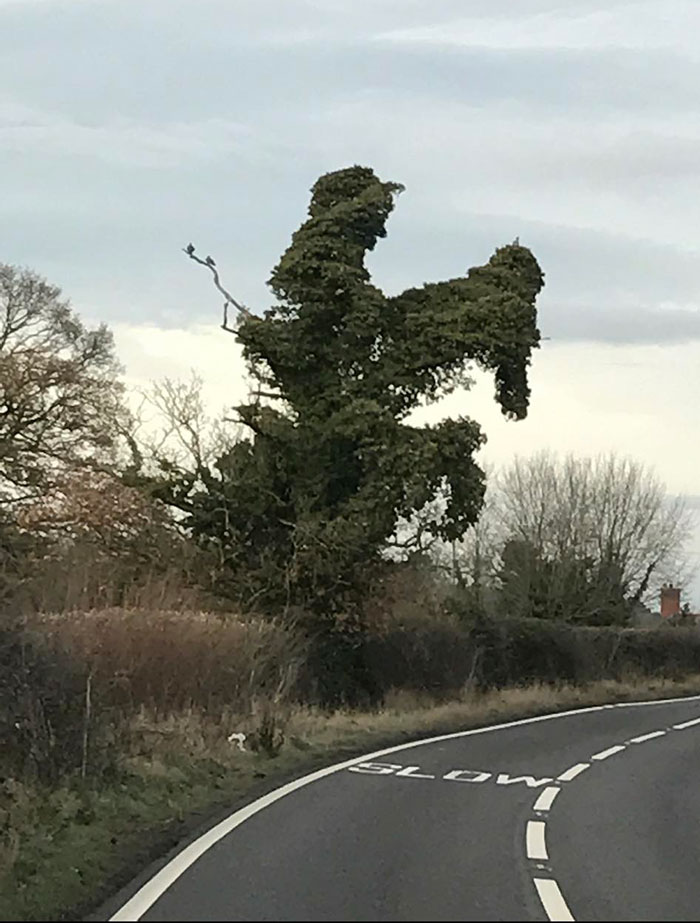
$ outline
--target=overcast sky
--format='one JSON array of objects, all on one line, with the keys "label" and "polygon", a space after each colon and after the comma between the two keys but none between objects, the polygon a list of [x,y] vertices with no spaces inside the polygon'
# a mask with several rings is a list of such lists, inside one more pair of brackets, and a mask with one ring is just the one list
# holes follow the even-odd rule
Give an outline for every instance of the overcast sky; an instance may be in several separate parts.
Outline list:
[{"label": "overcast sky", "polygon": [[371,165],[382,178],[406,184],[384,240],[369,259],[376,281],[389,292],[459,274],[517,236],[534,251],[547,276],[539,307],[544,342],[532,365],[532,413],[524,423],[505,423],[492,401],[492,385],[480,379],[476,389],[416,418],[433,419],[442,412],[472,414],[491,437],[482,457],[497,464],[543,447],[580,453],[614,450],[652,464],[668,485],[700,505],[700,119],[700,1],[686,0],[188,0],[0,0],[0,177],[0,261],[32,267],[61,287],[84,317],[113,326],[130,382],[167,374],[186,377],[193,366],[205,374],[212,404],[234,403],[244,392],[240,356],[231,337],[216,329],[220,304],[206,276],[180,252],[188,240],[216,258],[231,289],[256,311],[272,300],[264,281],[305,215],[309,188],[320,173],[357,163]]}]

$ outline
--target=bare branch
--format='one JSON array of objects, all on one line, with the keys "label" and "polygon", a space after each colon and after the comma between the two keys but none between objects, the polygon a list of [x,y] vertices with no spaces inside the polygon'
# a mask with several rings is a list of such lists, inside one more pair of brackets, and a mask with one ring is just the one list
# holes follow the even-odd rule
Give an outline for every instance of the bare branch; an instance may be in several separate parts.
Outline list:
[{"label": "bare branch", "polygon": [[237,333],[236,328],[228,326],[228,308],[230,304],[234,307],[242,314],[245,319],[249,319],[253,317],[252,313],[241,303],[236,300],[221,284],[219,274],[214,260],[209,255],[203,260],[195,254],[195,250],[194,245],[190,244],[182,250],[189,258],[212,271],[214,284],[219,291],[225,298],[224,307],[223,322],[221,326],[226,332]]}]

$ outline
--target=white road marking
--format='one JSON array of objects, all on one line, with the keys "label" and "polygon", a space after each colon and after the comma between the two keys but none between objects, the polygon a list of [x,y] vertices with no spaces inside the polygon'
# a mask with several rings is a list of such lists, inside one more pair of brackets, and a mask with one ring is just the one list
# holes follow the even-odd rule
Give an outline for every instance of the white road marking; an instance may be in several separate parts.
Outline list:
[{"label": "white road marking", "polygon": [[462,782],[477,783],[485,782],[491,777],[491,773],[472,770],[453,770],[441,777],[445,780]]},{"label": "white road marking", "polygon": [[541,860],[548,860],[545,838],[545,829],[546,825],[544,821],[528,821],[526,831],[526,850],[528,859]]},{"label": "white road marking", "polygon": [[552,879],[535,878],[534,883],[536,888],[545,912],[550,921],[575,921],[562,894],[556,881]]},{"label": "white road marking", "polygon": [[673,729],[681,730],[693,726],[700,724],[700,717],[680,724],[673,725]]},{"label": "white road marking", "polygon": [[571,781],[580,774],[590,767],[590,763],[578,763],[561,774],[557,778],[557,780],[566,782]]},{"label": "white road marking", "polygon": [[[349,772],[379,776],[389,776],[435,780],[437,775],[421,773],[420,766],[415,765],[404,767],[400,765],[375,762],[365,762],[348,767]],[[506,786],[523,783],[530,788],[536,788],[554,781],[551,777],[539,778],[529,775],[511,776],[507,773],[499,773],[494,781],[497,785]],[[475,783],[482,783],[491,778],[495,774],[488,772],[465,769],[457,769],[448,772],[442,776],[442,780]]]},{"label": "white road marking", "polygon": [[665,735],[666,733],[665,729],[653,732],[630,739],[629,743],[637,744],[645,742],[649,740],[657,738]]},{"label": "white road marking", "polygon": [[598,761],[604,760],[617,753],[624,751],[627,748],[623,745],[615,745],[605,750],[593,755],[590,759]]},{"label": "white road marking", "polygon": [[402,769],[396,773],[396,776],[434,780],[436,777],[433,775],[423,774],[417,771],[421,768],[418,766],[409,766],[403,769]]},{"label": "white road marking", "polygon": [[511,777],[508,773],[502,773],[497,776],[496,780],[496,784],[505,786],[523,782],[525,783],[527,787],[534,788],[539,787],[553,781],[553,778],[546,778],[538,779],[532,776],[527,775]]},{"label": "white road marking", "polygon": [[[540,715],[485,727],[450,733],[394,746],[326,767],[295,780],[271,792],[232,814],[188,845],[162,868],[148,881],[111,917],[109,921],[138,921],[175,881],[195,862],[214,845],[247,820],[282,798],[316,781],[354,766],[414,747],[514,728],[546,721],[602,711],[610,705],[598,705]],[[614,707],[652,706],[700,700],[700,695],[695,696],[626,703],[616,703]]]},{"label": "white road marking", "polygon": [[561,790],[559,787],[553,786],[547,788],[540,794],[533,807],[534,811],[549,811],[555,799]]},{"label": "white road marking", "polygon": [[[700,698],[699,694],[694,696],[679,697],[646,701],[626,702],[613,703],[613,707],[619,708],[630,707],[642,707],[646,705],[670,704],[693,701]],[[610,706],[602,706],[606,708]]]},{"label": "white road marking", "polygon": [[364,762],[353,766],[349,766],[348,770],[352,772],[364,774],[383,775],[389,775],[403,768],[401,765],[393,764],[387,764],[372,762]]}]

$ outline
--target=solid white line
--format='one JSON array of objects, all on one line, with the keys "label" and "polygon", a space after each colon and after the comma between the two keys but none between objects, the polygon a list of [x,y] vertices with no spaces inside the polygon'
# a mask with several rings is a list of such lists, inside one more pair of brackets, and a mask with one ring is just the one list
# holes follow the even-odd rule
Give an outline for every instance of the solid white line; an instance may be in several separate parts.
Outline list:
[{"label": "solid white line", "polygon": [[563,781],[567,782],[572,780],[585,770],[589,768],[590,764],[586,763],[579,763],[570,768],[556,778],[559,781]]},{"label": "solid white line", "polygon": [[673,725],[673,729],[681,730],[693,726],[700,724],[700,717],[680,724]]},{"label": "solid white line", "polygon": [[544,789],[535,803],[533,807],[533,811],[549,811],[554,801],[561,789],[558,787],[551,786]]},{"label": "solid white line", "polygon": [[613,755],[623,751],[627,748],[623,745],[615,745],[605,750],[593,755],[590,759],[599,761],[604,760]]},{"label": "solid white line", "polygon": [[562,894],[556,881],[552,879],[547,879],[535,878],[534,883],[546,914],[550,921],[575,921],[571,913]]},{"label": "solid white line", "polygon": [[[311,783],[360,763],[367,762],[410,748],[425,745],[557,719],[605,710],[609,705],[599,705],[546,714],[485,727],[450,733],[394,746],[327,767],[300,778],[260,798],[234,813],[187,846],[148,881],[111,917],[109,921],[138,921],[174,882],[199,858],[216,843],[247,820],[278,800]],[[700,700],[700,695],[670,699],[653,700],[646,702],[616,703],[623,707],[664,704]]]},{"label": "solid white line", "polygon": [[548,860],[545,838],[545,829],[546,825],[544,821],[528,821],[526,831],[526,849],[528,858],[536,860]]},{"label": "solid white line", "polygon": [[653,732],[630,739],[630,743],[636,744],[645,742],[649,740],[657,738],[665,735],[666,733],[665,729]]},{"label": "solid white line", "polygon": [[693,701],[700,698],[700,695],[695,695],[691,696],[685,696],[666,699],[651,700],[647,701],[623,702],[614,703],[613,707],[619,708],[632,707],[639,707],[647,705],[670,704]]}]

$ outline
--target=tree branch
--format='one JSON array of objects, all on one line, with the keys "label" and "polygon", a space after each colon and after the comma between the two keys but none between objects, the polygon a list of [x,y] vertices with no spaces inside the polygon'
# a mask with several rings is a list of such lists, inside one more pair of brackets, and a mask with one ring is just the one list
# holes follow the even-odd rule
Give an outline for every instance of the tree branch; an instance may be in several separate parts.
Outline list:
[{"label": "tree branch", "polygon": [[225,331],[233,333],[237,332],[236,328],[228,326],[228,308],[229,304],[234,306],[247,320],[253,317],[252,313],[241,303],[236,300],[221,284],[219,275],[214,260],[208,255],[204,260],[196,255],[194,246],[190,243],[183,251],[188,255],[188,257],[211,270],[215,286],[225,298],[224,307],[223,322],[221,326]]}]

